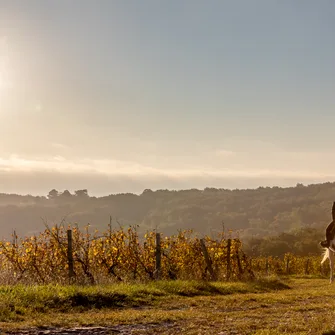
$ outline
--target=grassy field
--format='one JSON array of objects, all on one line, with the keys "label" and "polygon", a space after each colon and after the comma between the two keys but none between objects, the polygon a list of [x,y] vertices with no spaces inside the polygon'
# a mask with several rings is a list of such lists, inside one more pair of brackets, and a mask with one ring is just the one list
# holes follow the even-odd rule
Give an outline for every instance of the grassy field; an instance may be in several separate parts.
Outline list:
[{"label": "grassy field", "polygon": [[176,281],[168,282],[164,281],[145,284],[82,287],[72,286],[0,286],[0,328],[4,333],[15,330],[41,327],[68,327],[97,325],[114,327],[111,334],[121,329],[129,329],[124,334],[211,334],[253,334],[257,335],[280,334],[330,334],[335,327],[335,285],[330,285],[328,279],[312,278],[285,278],[280,280],[270,279],[244,283],[205,283]]}]

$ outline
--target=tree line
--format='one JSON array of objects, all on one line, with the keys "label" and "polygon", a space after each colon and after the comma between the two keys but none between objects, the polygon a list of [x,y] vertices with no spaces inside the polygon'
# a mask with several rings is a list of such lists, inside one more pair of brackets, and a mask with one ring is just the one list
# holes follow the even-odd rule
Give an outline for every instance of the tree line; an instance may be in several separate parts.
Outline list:
[{"label": "tree line", "polygon": [[[144,190],[141,194],[123,193],[99,197],[91,196],[86,188],[74,191],[53,189],[45,196],[6,194],[0,194],[0,237],[9,237],[14,228],[21,235],[29,235],[42,231],[45,227],[44,223],[53,224],[61,222],[77,223],[82,226],[90,223],[93,228],[103,230],[112,219],[115,225],[127,226],[138,225],[140,233],[154,228],[167,235],[174,234],[179,230],[192,229],[200,234],[214,234],[224,228],[226,233],[230,232],[241,239],[250,252],[267,253],[272,247],[275,253],[295,247],[305,253],[320,252],[317,242],[323,238],[325,228],[331,219],[331,206],[335,198],[335,183],[327,183],[307,185],[298,184],[294,187],[260,187],[256,189],[235,189],[213,188],[181,190]],[[305,242],[299,246],[302,238]]]}]

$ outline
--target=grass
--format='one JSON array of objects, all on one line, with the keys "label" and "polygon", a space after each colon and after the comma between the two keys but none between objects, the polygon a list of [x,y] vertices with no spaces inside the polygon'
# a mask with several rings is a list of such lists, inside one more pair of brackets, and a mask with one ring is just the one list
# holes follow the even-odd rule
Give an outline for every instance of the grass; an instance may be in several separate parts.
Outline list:
[{"label": "grass", "polygon": [[76,286],[0,286],[0,329],[7,331],[22,328],[51,326],[55,327],[88,326],[96,325],[113,327],[128,334],[171,334],[181,333],[186,335],[205,334],[243,334],[266,335],[289,334],[325,334],[335,328],[335,320],[333,312],[335,305],[335,286],[328,285],[328,279],[308,278],[285,278],[283,282],[275,278],[250,282],[212,283],[185,281],[162,281],[143,284],[122,284],[84,287]]},{"label": "grass", "polygon": [[268,280],[259,280],[251,282],[214,283],[191,281],[161,281],[144,284],[120,284],[100,286],[59,286],[55,285],[39,286],[28,286],[24,285],[10,286],[4,286],[0,287],[0,321],[4,322],[20,319],[25,315],[28,316],[37,312],[44,313],[87,311],[94,309],[148,306],[152,305],[156,302],[161,301],[177,296],[186,297],[224,295],[239,293],[250,293],[265,292],[270,290],[288,288],[288,286],[274,279]]}]

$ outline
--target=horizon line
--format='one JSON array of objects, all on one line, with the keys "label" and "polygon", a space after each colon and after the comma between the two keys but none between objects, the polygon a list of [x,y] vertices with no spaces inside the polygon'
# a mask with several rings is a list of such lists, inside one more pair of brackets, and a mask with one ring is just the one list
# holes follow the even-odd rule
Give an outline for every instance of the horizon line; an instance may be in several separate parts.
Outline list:
[{"label": "horizon line", "polygon": [[[83,188],[73,189],[73,191],[83,190],[87,190],[88,194],[88,197],[93,198],[100,198],[117,195],[132,194],[132,195],[141,196],[146,190],[151,191],[154,193],[160,191],[174,192],[193,191],[198,191],[203,192],[207,189],[211,189],[221,191],[256,191],[260,189],[287,189],[291,188],[304,187],[306,188],[314,186],[329,184],[335,184],[335,181],[326,181],[324,182],[305,184],[301,182],[297,182],[295,186],[280,186],[276,185],[272,186],[267,185],[266,187],[261,185],[257,187],[237,188],[232,188],[226,187],[228,188],[216,187],[210,186],[202,188],[180,188],[180,189],[146,188],[141,192],[126,192],[112,193],[98,196],[89,194],[89,189]],[[47,197],[47,195],[35,194],[29,193],[25,194],[21,193],[8,193],[0,192],[0,196],[15,196],[30,197],[28,196],[37,197]],[[67,189],[61,190],[63,191],[58,191],[57,188],[52,188],[50,191],[54,189],[59,192],[60,196],[64,191],[69,191],[72,196],[76,196]]]}]

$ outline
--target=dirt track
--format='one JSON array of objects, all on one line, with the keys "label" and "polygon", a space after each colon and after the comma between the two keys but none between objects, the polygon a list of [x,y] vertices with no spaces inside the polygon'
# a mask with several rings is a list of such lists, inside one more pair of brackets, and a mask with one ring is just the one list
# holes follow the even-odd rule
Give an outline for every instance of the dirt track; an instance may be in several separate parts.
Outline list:
[{"label": "dirt track", "polygon": [[[151,332],[155,332],[155,330],[165,328],[171,328],[176,327],[174,323],[166,322],[162,324],[154,324],[132,325],[122,325],[110,327],[79,327],[67,329],[65,328],[58,328],[36,329],[29,329],[18,332],[17,331],[13,332],[0,333],[0,335],[4,334],[17,335],[107,335],[107,334],[111,335],[115,334],[122,335],[127,335],[135,333],[150,334]],[[179,332],[178,328],[175,328],[176,332]]]}]

